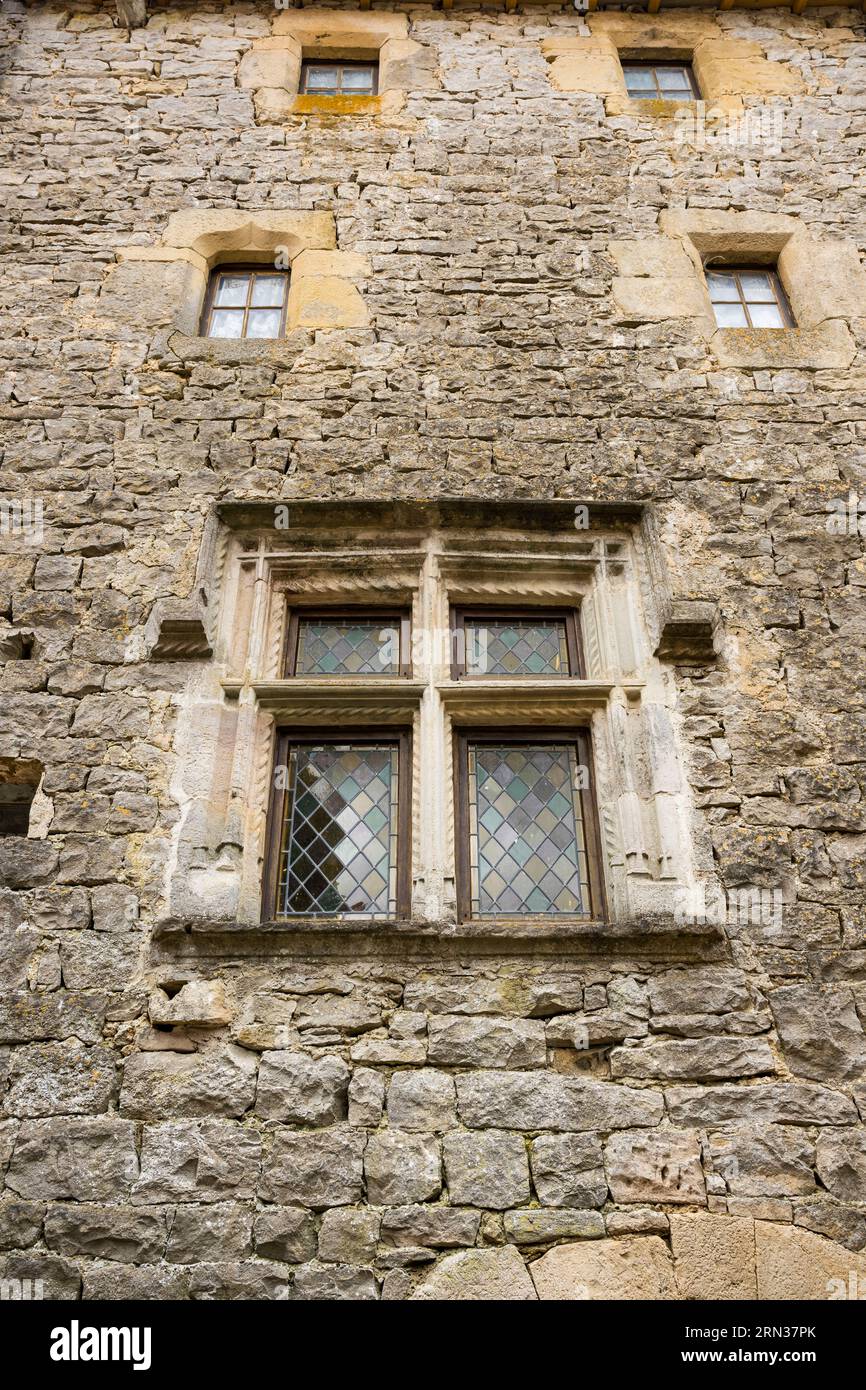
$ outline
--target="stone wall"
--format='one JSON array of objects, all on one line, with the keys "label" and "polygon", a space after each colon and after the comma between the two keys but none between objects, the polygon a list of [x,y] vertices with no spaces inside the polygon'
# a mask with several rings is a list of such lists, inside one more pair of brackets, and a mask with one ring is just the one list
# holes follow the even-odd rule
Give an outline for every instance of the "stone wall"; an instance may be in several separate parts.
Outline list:
[{"label": "stone wall", "polygon": [[[627,270],[610,246],[661,237],[671,210],[786,215],[818,242],[842,238],[862,259],[866,70],[862,11],[719,11],[717,28],[797,76],[769,99],[743,84],[753,135],[691,144],[655,112],[619,114],[598,91],[561,91],[544,53],[591,32],[570,8],[503,14],[405,8],[412,51],[402,105],[332,118],[292,111],[260,122],[240,65],[274,20],[263,4],[155,6],[145,28],[116,28],[114,6],[10,6],[3,245],[11,272],[4,306],[2,499],[42,500],[42,528],[6,526],[0,538],[0,758],[44,767],[27,837],[0,837],[0,1148],[2,1277],[41,1279],[52,1297],[375,1298],[847,1297],[866,1272],[866,791],[863,553],[857,510],[863,480],[864,328],[855,305],[828,315],[851,339],[845,358],[726,366],[695,316],[623,313],[612,286]],[[180,812],[177,725],[204,660],[155,659],[148,633],[159,605],[197,603],[210,578],[214,509],[227,502],[458,497],[637,504],[647,511],[678,597],[718,602],[717,654],[684,645],[670,666],[690,784],[694,857],[723,884],[779,891],[782,920],[727,917],[717,933],[597,934],[583,942],[530,936],[462,941],[428,933],[188,930],[166,920],[167,861]],[[189,209],[329,215],[339,253],[353,254],[364,313],[355,327],[297,327],[283,343],[236,351],[198,342],[189,326],[189,261],[122,254],[164,248],[169,217]]]}]

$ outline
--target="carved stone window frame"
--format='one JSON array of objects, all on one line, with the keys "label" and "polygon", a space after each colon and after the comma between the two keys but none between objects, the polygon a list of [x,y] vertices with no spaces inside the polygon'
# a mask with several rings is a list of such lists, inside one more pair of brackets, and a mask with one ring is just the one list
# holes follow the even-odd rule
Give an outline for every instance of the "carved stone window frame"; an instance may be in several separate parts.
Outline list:
[{"label": "carved stone window frame", "polygon": [[[222,509],[208,582],[214,658],[184,706],[176,744],[184,810],[175,831],[168,916],[178,919],[253,925],[260,921],[266,822],[277,728],[412,728],[412,887],[410,925],[423,930],[458,931],[453,766],[454,733],[484,727],[586,728],[591,732],[608,922],[595,924],[599,932],[637,922],[673,920],[678,894],[696,883],[689,794],[678,747],[675,684],[658,654],[669,626],[687,644],[708,619],[665,600],[648,532],[635,511],[608,516],[602,507],[588,532],[574,530],[574,507],[557,503],[528,529],[529,508],[502,503],[509,520],[497,525],[497,504],[291,504],[291,528],[275,528],[273,506],[236,504]],[[453,606],[580,608],[586,670],[581,677],[454,680],[451,666],[450,617]],[[286,619],[291,604],[366,604],[412,610],[413,670],[406,677],[284,677]],[[519,930],[537,931],[528,917]],[[483,922],[462,930],[491,930]]]}]

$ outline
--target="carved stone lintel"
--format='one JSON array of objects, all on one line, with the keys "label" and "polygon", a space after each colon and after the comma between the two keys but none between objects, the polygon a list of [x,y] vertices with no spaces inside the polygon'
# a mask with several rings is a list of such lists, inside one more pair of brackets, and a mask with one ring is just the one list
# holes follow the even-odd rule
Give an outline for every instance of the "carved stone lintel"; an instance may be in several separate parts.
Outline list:
[{"label": "carved stone lintel", "polygon": [[196,601],[161,600],[156,603],[148,623],[149,655],[150,660],[192,661],[209,658],[212,654],[212,648],[206,633],[203,610]]},{"label": "carved stone lintel", "polygon": [[664,619],[655,655],[661,660],[673,661],[679,664],[704,663],[715,660],[717,654],[713,643],[718,620],[718,606],[713,600],[687,599],[674,599]]},{"label": "carved stone lintel", "polygon": [[120,27],[131,28],[145,27],[147,20],[147,0],[116,0],[116,9]]}]

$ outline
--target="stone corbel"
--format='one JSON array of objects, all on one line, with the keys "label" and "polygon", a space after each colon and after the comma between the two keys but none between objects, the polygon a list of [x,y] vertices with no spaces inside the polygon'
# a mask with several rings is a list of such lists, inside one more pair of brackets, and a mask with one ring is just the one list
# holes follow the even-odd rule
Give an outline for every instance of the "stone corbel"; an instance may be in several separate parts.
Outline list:
[{"label": "stone corbel", "polygon": [[156,602],[147,625],[145,637],[150,660],[190,661],[207,659],[212,656],[212,647],[207,635],[203,605],[194,600],[160,600]]},{"label": "stone corbel", "polygon": [[655,655],[661,660],[672,661],[678,664],[703,664],[716,659],[715,639],[718,622],[718,604],[712,600],[679,598],[671,600],[670,607],[663,621]]}]

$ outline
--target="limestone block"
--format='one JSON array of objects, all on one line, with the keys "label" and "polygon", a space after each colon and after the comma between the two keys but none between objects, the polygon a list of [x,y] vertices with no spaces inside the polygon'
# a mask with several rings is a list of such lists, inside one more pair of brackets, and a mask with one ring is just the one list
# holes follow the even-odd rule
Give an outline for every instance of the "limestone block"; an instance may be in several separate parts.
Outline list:
[{"label": "limestone block", "polygon": [[755,1268],[755,1230],[753,1220],[723,1215],[671,1213],[670,1228],[676,1281],[681,1298],[704,1300],[753,1300],[758,1296]]},{"label": "limestone block", "polygon": [[709,1140],[709,1154],[714,1169],[723,1176],[730,1191],[739,1195],[763,1197],[809,1195],[816,1189],[813,1168],[815,1160],[815,1146],[804,1129],[774,1125],[767,1125],[729,1133],[711,1133]]},{"label": "limestone block", "polygon": [[6,1188],[22,1198],[86,1201],[114,1201],[125,1196],[138,1174],[138,1159],[135,1142],[135,1126],[129,1121],[107,1116],[28,1120],[22,1123],[6,1177]]},{"label": "limestone block", "polygon": [[249,1208],[232,1203],[214,1204],[182,1204],[177,1207],[171,1227],[166,1253],[166,1260],[180,1264],[197,1264],[204,1261],[243,1259],[250,1254],[252,1247],[252,1214]]},{"label": "limestone block", "polygon": [[522,1259],[511,1244],[498,1249],[482,1249],[460,1252],[446,1257],[415,1291],[411,1299],[419,1301],[534,1301],[538,1296]]},{"label": "limestone block", "polygon": [[266,1201],[300,1205],[318,1209],[343,1205],[353,1205],[361,1200],[363,1192],[363,1171],[362,1158],[365,1142],[364,1134],[350,1128],[335,1127],[327,1130],[302,1132],[278,1131],[262,1177],[260,1196]]},{"label": "limestone block", "polygon": [[721,367],[775,370],[848,369],[856,355],[856,344],[847,326],[839,320],[831,320],[811,329],[720,329],[710,339],[710,348]]},{"label": "limestone block", "polygon": [[385,1130],[372,1135],[367,1144],[364,1161],[368,1201],[374,1205],[401,1205],[428,1200],[437,1196],[441,1187],[441,1174],[439,1142],[433,1135],[422,1135],[395,1130]]},{"label": "limestone block", "polygon": [[706,1199],[705,1181],[701,1163],[701,1153],[698,1135],[664,1129],[645,1132],[621,1131],[608,1139],[605,1149],[605,1166],[612,1197],[615,1202],[659,1202],[702,1206]]},{"label": "limestone block", "polygon": [[629,1128],[658,1124],[663,1114],[663,1098],[655,1092],[559,1075],[548,1072],[514,1073],[490,1072],[457,1076],[458,1112],[463,1123],[473,1128],[487,1127],[560,1132]]},{"label": "limestone block", "polygon": [[656,278],[694,278],[694,266],[681,244],[669,237],[647,237],[637,240],[617,240],[608,244],[608,252],[613,260],[620,275],[627,278],[648,276]]},{"label": "limestone block", "polygon": [[231,1045],[193,1054],[151,1053],[134,1054],[126,1060],[120,1100],[121,1114],[155,1120],[173,1117],[219,1115],[233,1117],[245,1113],[254,1103],[256,1083],[256,1058],[246,1050]]},{"label": "limestone block", "polygon": [[238,67],[237,79],[239,87],[246,89],[270,88],[283,90],[293,94],[298,90],[301,59],[300,45],[289,36],[276,36],[257,40],[243,56]]},{"label": "limestone block", "polygon": [[324,212],[296,212],[289,210],[258,210],[250,212],[227,209],[192,209],[173,213],[168,219],[162,241],[166,247],[192,250],[208,260],[216,254],[223,258],[258,251],[270,251],[278,245],[287,245],[290,257],[307,248],[329,250],[335,248],[335,230],[333,214]]},{"label": "limestone block", "polygon": [[849,320],[866,315],[866,274],[861,263],[858,248],[852,241],[836,238],[823,238],[816,240],[802,233],[789,238],[779,255],[777,268],[789,295],[798,328],[816,328],[829,319]]},{"label": "limestone block", "polygon": [[36,994],[28,991],[0,996],[0,1044],[74,1038],[84,1043],[94,1043],[101,1040],[107,1004],[106,996],[99,994],[80,994],[65,990],[43,994]]},{"label": "limestone block", "polygon": [[769,1043],[762,1039],[718,1038],[653,1042],[643,1047],[613,1049],[610,1055],[611,1073],[616,1078],[719,1080],[772,1073],[777,1069]]},{"label": "limestone block", "polygon": [[837,1081],[856,1080],[866,1065],[866,1037],[857,1014],[852,992],[844,986],[815,986],[807,984],[795,984],[774,990],[768,995],[786,1063],[794,1074],[820,1080]]},{"label": "limestone block", "polygon": [[607,1180],[603,1166],[601,1145],[596,1135],[580,1134],[543,1134],[530,1142],[530,1159],[533,1182],[539,1199],[545,1206],[562,1207],[601,1207],[607,1198]]},{"label": "limestone block", "polygon": [[779,1082],[745,1087],[740,1085],[694,1086],[671,1087],[664,1094],[671,1122],[678,1125],[713,1125],[729,1121],[740,1122],[744,1125],[770,1122],[811,1125],[841,1125],[857,1123],[856,1108],[847,1096],[819,1085],[804,1083]]},{"label": "limestone block", "polygon": [[117,1067],[112,1052],[104,1047],[84,1047],[73,1041],[36,1044],[16,1049],[9,1058],[8,1089],[4,1097],[4,1109],[8,1115],[27,1117],[70,1114],[98,1114],[107,1111],[116,1094]]},{"label": "limestone block", "polygon": [[605,39],[584,39],[543,40],[542,50],[550,63],[549,78],[551,85],[559,91],[599,95],[626,95],[625,79],[615,47]]},{"label": "limestone block", "polygon": [[860,1128],[854,1130],[826,1130],[819,1135],[817,1149],[817,1171],[823,1185],[832,1195],[843,1201],[866,1204],[866,1131]]},{"label": "limestone block", "polygon": [[430,1068],[415,1072],[398,1072],[392,1079],[388,1092],[388,1122],[398,1129],[434,1133],[453,1128],[456,1122],[456,1098],[454,1080],[450,1074]]},{"label": "limestone block", "polygon": [[370,1271],[354,1265],[324,1264],[313,1263],[299,1269],[295,1277],[292,1296],[297,1300],[334,1301],[368,1301],[378,1299],[378,1286],[375,1278]]},{"label": "limestone block", "polygon": [[381,1238],[383,1245],[397,1248],[406,1246],[415,1247],[443,1248],[474,1245],[477,1237],[480,1221],[480,1212],[451,1206],[423,1204],[387,1208],[382,1215]]},{"label": "limestone block", "polygon": [[160,1209],[149,1211],[115,1204],[105,1207],[78,1203],[68,1206],[52,1206],[48,1211],[45,1222],[45,1241],[48,1248],[66,1256],[86,1255],[98,1259],[106,1259],[132,1263],[148,1263],[161,1259],[165,1251],[168,1228],[167,1214]]},{"label": "limestone block", "polygon": [[347,280],[363,279],[371,274],[371,266],[368,258],[358,253],[341,251],[328,251],[307,249],[300,252],[292,263],[292,276],[335,277]]},{"label": "limestone block", "polygon": [[455,1066],[474,1066],[504,1068],[544,1067],[546,1060],[545,1028],[540,1021],[478,1017],[444,1016],[431,1018],[428,1031],[428,1056],[431,1063]]},{"label": "limestone block", "polygon": [[302,1207],[270,1207],[254,1213],[253,1234],[256,1253],[266,1259],[298,1263],[310,1260],[315,1256],[317,1243],[315,1225],[311,1213]]},{"label": "limestone block", "polygon": [[528,1267],[541,1300],[675,1300],[680,1297],[674,1277],[673,1267],[667,1247],[660,1238],[650,1235],[592,1241],[557,1246]]},{"label": "limestone block", "polygon": [[183,1201],[212,1202],[233,1198],[237,1200],[251,1199],[255,1194],[259,1178],[262,1144],[259,1134],[233,1123],[216,1120],[168,1122],[147,1124],[143,1128],[140,1176],[132,1195],[132,1202],[146,1204],[176,1200]]},{"label": "limestone block", "polygon": [[669,58],[689,59],[696,45],[710,38],[722,38],[722,32],[714,15],[693,11],[675,15],[615,12],[597,12],[586,16],[593,37],[605,36],[624,57],[642,57],[656,49]]},{"label": "limestone block", "polygon": [[600,1212],[585,1210],[560,1210],[528,1208],[505,1212],[504,1218],[505,1234],[512,1244],[537,1246],[551,1241],[581,1239],[599,1239],[605,1235],[605,1222]]},{"label": "limestone block", "polygon": [[305,1053],[285,1051],[273,1051],[262,1053],[255,1108],[261,1118],[290,1123],[323,1126],[345,1119],[347,1115],[349,1068],[341,1058],[333,1056],[312,1057]]},{"label": "limestone block", "polygon": [[[356,1067],[353,1071],[348,1090],[348,1116],[350,1124],[374,1128],[379,1125],[383,1113],[385,1086],[385,1079],[382,1074],[370,1068]],[[405,1123],[405,1115],[398,1127],[412,1129],[413,1125]],[[429,1130],[436,1126],[427,1126]]]},{"label": "limestone block", "polygon": [[312,7],[301,10],[282,11],[273,18],[272,31],[275,36],[289,35],[299,43],[308,57],[326,57],[334,52],[345,58],[365,58],[373,54],[389,39],[405,40],[408,36],[408,17],[404,14],[375,11],[339,10]]},{"label": "limestone block", "polygon": [[694,51],[693,67],[701,94],[708,102],[727,96],[745,96],[750,95],[785,96],[802,94],[805,89],[802,77],[798,70],[783,64],[769,61],[763,55],[760,45],[740,40],[718,40],[708,39],[699,44]]},{"label": "limestone block", "polygon": [[319,1232],[318,1245],[318,1258],[326,1262],[362,1265],[371,1263],[376,1256],[381,1214],[368,1208],[337,1208],[324,1214]]},{"label": "limestone block", "polygon": [[858,1298],[866,1280],[866,1255],[850,1251],[834,1242],[794,1226],[756,1221],[755,1226],[756,1259],[758,1298],[762,1300],[837,1300],[850,1297],[852,1286]]},{"label": "limestone block", "polygon": [[616,306],[618,321],[638,324],[680,318],[707,317],[706,292],[695,274],[689,277],[646,277],[620,276],[613,281],[613,295]]},{"label": "limestone block", "polygon": [[354,285],[336,276],[304,276],[292,278],[288,300],[287,322],[291,327],[310,328],[349,328],[366,326],[369,317],[364,301]]},{"label": "limestone block", "polygon": [[192,980],[183,985],[181,989],[169,997],[163,989],[158,987],[152,991],[149,1001],[148,1010],[151,1023],[167,1025],[193,1025],[197,1027],[221,1027],[230,1023],[232,1015],[225,1001],[225,988],[223,982],[218,980]]},{"label": "limestone block", "polygon": [[657,1014],[722,1014],[749,1008],[753,998],[742,970],[725,966],[697,967],[664,971],[652,977],[648,983],[648,993],[652,1011]]},{"label": "limestone block", "polygon": [[455,1203],[499,1210],[528,1203],[530,1192],[526,1148],[523,1136],[503,1131],[487,1130],[480,1133],[457,1132],[446,1136],[443,1147],[446,1177],[450,1198]]}]

